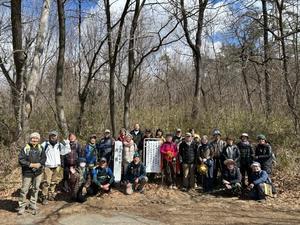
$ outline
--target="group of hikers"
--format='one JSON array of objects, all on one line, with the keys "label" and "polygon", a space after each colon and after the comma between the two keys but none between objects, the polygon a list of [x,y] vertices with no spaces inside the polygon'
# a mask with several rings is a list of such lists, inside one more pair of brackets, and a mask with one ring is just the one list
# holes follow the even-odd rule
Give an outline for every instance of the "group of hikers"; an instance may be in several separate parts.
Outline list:
[{"label": "group of hikers", "polygon": [[[219,129],[213,129],[212,134],[212,140],[206,135],[199,137],[192,128],[184,135],[179,127],[175,132],[164,135],[161,129],[156,130],[154,136],[149,128],[142,132],[139,124],[135,124],[133,130],[129,132],[122,128],[116,140],[112,136],[110,130],[106,129],[102,138],[98,139],[97,135],[91,134],[85,147],[80,145],[75,134],[70,133],[67,140],[59,140],[59,134],[55,131],[49,132],[49,139],[41,143],[41,135],[36,132],[30,134],[29,141],[19,154],[19,163],[22,168],[22,186],[20,192],[18,214],[22,215],[26,208],[31,209],[34,216],[37,212],[37,203],[39,198],[43,206],[56,199],[61,167],[63,169],[63,177],[62,182],[63,190],[69,194],[75,201],[84,202],[88,196],[109,194],[116,182],[113,171],[115,140],[119,141],[123,143],[122,167],[120,187],[124,187],[124,193],[129,195],[135,192],[143,193],[145,184],[156,175],[146,173],[146,169],[143,163],[145,152],[145,143],[150,137],[160,142],[161,167],[163,182],[169,189],[176,189],[180,187],[182,191],[186,191],[198,189],[206,193],[211,193],[218,189],[222,188],[230,194],[239,196],[242,192],[247,192],[250,198],[261,201],[266,199],[266,195],[275,195],[276,191],[271,181],[272,164],[274,157],[271,146],[263,134],[257,135],[257,142],[255,146],[250,143],[248,133],[241,133],[240,140],[236,145],[233,137],[227,136],[224,142]],[[29,205],[26,197],[31,187]]]}]

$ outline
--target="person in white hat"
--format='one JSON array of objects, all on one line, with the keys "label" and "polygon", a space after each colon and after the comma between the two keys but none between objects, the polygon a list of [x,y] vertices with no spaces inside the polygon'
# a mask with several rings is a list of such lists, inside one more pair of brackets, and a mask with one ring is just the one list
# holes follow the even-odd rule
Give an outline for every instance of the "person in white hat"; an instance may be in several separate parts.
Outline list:
[{"label": "person in white hat", "polygon": [[18,214],[21,215],[25,212],[25,208],[27,204],[26,201],[26,197],[30,187],[32,187],[30,194],[30,202],[29,207],[32,211],[32,214],[35,215],[37,211],[37,200],[38,196],[39,188],[42,178],[43,168],[45,165],[46,160],[46,156],[45,151],[40,144],[40,133],[35,132],[30,134],[29,141],[26,145],[20,152],[18,157],[19,163],[22,168],[22,185],[19,198],[19,205]]},{"label": "person in white hat", "polygon": [[258,162],[253,162],[251,165],[252,172],[251,177],[251,182],[248,187],[248,190],[250,190],[249,196],[253,199],[255,200],[262,201],[266,200],[266,196],[267,196],[266,190],[269,189],[270,191],[270,195],[272,192],[272,186],[273,186],[270,178],[269,177],[267,172],[261,169],[261,164]]},{"label": "person in white hat", "polygon": [[[238,149],[239,147],[240,155],[240,169],[242,177],[242,184],[244,188],[245,186],[246,188],[247,184],[251,183],[251,178],[250,180],[251,174],[252,172],[250,167],[253,161],[253,160],[255,153],[253,148],[249,141],[249,135],[246,133],[242,133],[240,137],[240,141],[237,145]],[[247,176],[247,183],[246,180],[246,174]]]},{"label": "person in white hat", "polygon": [[105,157],[107,159],[107,163],[108,167],[112,168],[112,157],[114,146],[115,141],[112,137],[111,135],[111,131],[108,129],[107,128],[104,132],[104,137],[100,139],[98,143],[97,142],[96,147],[98,155],[98,162],[101,158]]}]

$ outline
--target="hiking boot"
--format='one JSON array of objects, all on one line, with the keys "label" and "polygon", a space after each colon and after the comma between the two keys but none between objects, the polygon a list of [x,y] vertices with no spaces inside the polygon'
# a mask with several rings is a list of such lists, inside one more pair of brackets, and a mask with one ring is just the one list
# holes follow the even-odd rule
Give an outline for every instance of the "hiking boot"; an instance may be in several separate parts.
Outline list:
[{"label": "hiking boot", "polygon": [[18,215],[23,215],[25,212],[25,207],[20,207],[18,210]]},{"label": "hiking boot", "polygon": [[176,185],[174,185],[171,187],[175,190],[177,190],[178,189]]},{"label": "hiking boot", "polygon": [[32,215],[37,215],[38,212],[37,209],[32,209],[32,213],[31,211]]},{"label": "hiking boot", "polygon": [[173,186],[171,185],[167,187],[170,189],[173,189]]},{"label": "hiking boot", "polygon": [[184,187],[180,190],[183,192],[187,192],[187,188]]},{"label": "hiking boot", "polygon": [[49,196],[48,200],[51,201],[55,201],[55,197],[53,196]]},{"label": "hiking boot", "polygon": [[42,205],[48,205],[48,200],[45,198],[43,198],[42,203]]}]

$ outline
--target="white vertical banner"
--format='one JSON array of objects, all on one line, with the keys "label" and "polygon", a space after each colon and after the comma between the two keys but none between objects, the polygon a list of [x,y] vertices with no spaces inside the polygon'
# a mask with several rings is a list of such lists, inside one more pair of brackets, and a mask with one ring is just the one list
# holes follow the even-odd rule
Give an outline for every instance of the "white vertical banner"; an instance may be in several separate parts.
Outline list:
[{"label": "white vertical banner", "polygon": [[160,173],[161,171],[161,156],[160,151],[161,139],[157,138],[146,138],[144,142],[144,157],[143,157],[146,170],[147,173]]},{"label": "white vertical banner", "polygon": [[123,145],[124,144],[120,141],[115,141],[114,150],[114,163],[113,174],[115,178],[115,182],[117,183],[121,181],[122,162]]}]

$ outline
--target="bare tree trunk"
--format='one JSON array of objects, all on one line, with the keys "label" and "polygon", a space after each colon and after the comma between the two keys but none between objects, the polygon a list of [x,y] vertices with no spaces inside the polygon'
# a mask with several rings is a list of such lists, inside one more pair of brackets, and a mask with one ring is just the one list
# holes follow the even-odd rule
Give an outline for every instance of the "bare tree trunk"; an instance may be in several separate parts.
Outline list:
[{"label": "bare tree trunk", "polygon": [[204,23],[204,13],[207,6],[208,0],[198,0],[199,7],[198,11],[197,24],[196,39],[194,44],[191,38],[191,32],[188,27],[188,17],[189,17],[186,12],[184,1],[185,0],[180,0],[180,8],[182,16],[182,21],[183,21],[182,25],[184,32],[186,38],[189,45],[193,52],[193,56],[195,71],[195,86],[192,103],[192,109],[191,116],[194,121],[198,116],[199,112],[200,98],[200,91],[201,85],[200,85],[202,70],[202,61],[201,52],[202,38],[202,34]]},{"label": "bare tree trunk", "polygon": [[135,72],[135,53],[134,55],[135,49],[135,34],[138,23],[138,21],[140,14],[141,10],[144,6],[145,0],[141,1],[143,2],[141,4],[140,0],[136,0],[135,3],[135,9],[131,25],[130,32],[129,42],[128,51],[128,69],[127,82],[125,86],[124,97],[124,126],[127,130],[129,127],[129,122],[130,106],[131,92],[132,94],[134,76]]},{"label": "bare tree trunk", "polygon": [[110,113],[111,127],[113,135],[117,134],[116,133],[115,118],[115,75],[117,58],[121,41],[122,35],[122,31],[124,26],[125,20],[126,15],[127,15],[130,2],[130,0],[126,0],[126,2],[120,19],[119,24],[116,41],[115,40],[114,45],[113,47],[112,33],[112,29],[113,27],[111,23],[111,14],[110,7],[111,5],[109,0],[105,0],[104,3],[107,22],[107,38],[108,42],[109,62],[109,75],[110,79],[109,84],[109,89],[110,109]]},{"label": "bare tree trunk", "polygon": [[246,94],[247,104],[249,107],[251,114],[253,114],[253,106],[251,98],[251,94],[249,85],[247,77],[247,71],[248,55],[245,55],[244,50],[245,52],[245,48],[243,46],[241,57],[242,63],[242,67],[241,72],[242,76],[245,86],[246,90]]},{"label": "bare tree trunk", "polygon": [[264,69],[265,87],[265,91],[266,111],[266,117],[268,118],[272,112],[272,81],[268,70],[269,68],[269,59],[270,61],[269,52],[269,45],[268,28],[269,24],[268,20],[267,1],[268,0],[261,0],[262,4],[263,18],[263,25],[264,47],[263,45],[264,51],[264,60],[263,65]]},{"label": "bare tree trunk", "polygon": [[68,128],[64,110],[64,103],[63,90],[64,72],[64,68],[65,40],[65,25],[64,4],[64,0],[57,0],[58,17],[59,25],[59,53],[57,65],[56,82],[55,93],[55,97],[56,107],[58,119],[58,126],[64,136],[68,135]]},{"label": "bare tree trunk", "polygon": [[295,131],[298,135],[300,123],[300,118],[299,113],[297,109],[296,98],[295,100],[295,95],[297,88],[296,86],[294,90],[290,81],[288,69],[288,61],[286,49],[285,36],[284,30],[283,17],[284,1],[282,0],[283,1],[276,0],[276,4],[278,11],[278,21],[280,37],[279,36],[280,41],[280,45],[282,53],[282,67],[285,84],[286,90],[286,96],[288,105],[294,119],[294,123]]},{"label": "bare tree trunk", "polygon": [[39,28],[37,35],[33,61],[31,71],[29,75],[26,91],[26,94],[24,108],[24,126],[23,128],[25,133],[27,133],[29,129],[29,119],[34,106],[36,95],[37,90],[37,86],[41,78],[40,70],[41,64],[41,58],[44,51],[45,41],[46,37],[46,33],[48,26],[48,21],[50,10],[51,0],[44,0],[44,2],[42,8],[40,19]]},{"label": "bare tree trunk", "polygon": [[17,124],[16,133],[17,139],[22,135],[23,127],[23,113],[24,91],[24,77],[23,68],[26,60],[22,43],[22,28],[21,5],[21,0],[11,0],[11,20],[12,28],[13,50],[13,55],[16,74],[15,83],[15,87],[11,89],[12,93],[12,103],[14,108],[14,112]]}]

